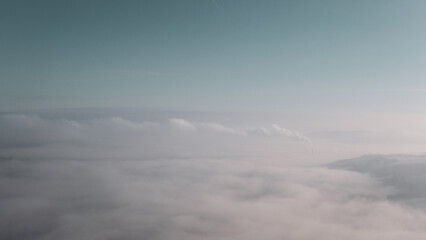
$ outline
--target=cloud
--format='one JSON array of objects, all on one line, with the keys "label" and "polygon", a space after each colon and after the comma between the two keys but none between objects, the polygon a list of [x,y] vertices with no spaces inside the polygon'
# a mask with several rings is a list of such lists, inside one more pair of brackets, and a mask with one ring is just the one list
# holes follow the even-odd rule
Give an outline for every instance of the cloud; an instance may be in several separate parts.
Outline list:
[{"label": "cloud", "polygon": [[251,131],[260,133],[265,136],[281,136],[296,141],[300,141],[304,142],[311,143],[311,142],[310,138],[296,131],[293,131],[289,129],[281,127],[276,124],[272,124],[268,127],[264,127],[266,126],[259,127]]},{"label": "cloud", "polygon": [[246,133],[241,131],[241,132],[238,131],[232,128],[226,127],[220,124],[214,123],[202,123],[201,126],[205,128],[213,131],[227,133],[231,134],[235,134],[240,133],[238,134],[246,135]]},{"label": "cloud", "polygon": [[387,201],[375,190],[380,189],[371,179],[363,175],[339,170],[279,167],[269,168],[255,162],[250,163],[229,159],[211,159],[140,161],[97,160],[93,161],[29,161],[14,159],[1,162],[1,186],[3,197],[0,201],[2,215],[0,237],[4,239],[131,239],[135,238],[152,239],[296,239],[330,239],[336,237],[348,239],[399,239],[403,237],[410,239],[422,239],[425,233],[424,226],[426,219],[424,214]]},{"label": "cloud", "polygon": [[272,129],[277,133],[280,135],[282,135],[288,137],[292,139],[309,142],[311,142],[311,140],[307,137],[297,132],[289,130],[290,129],[283,128],[275,124],[272,124]]},{"label": "cloud", "polygon": [[179,129],[184,130],[192,131],[197,130],[205,130],[222,133],[234,134],[238,134],[244,136],[248,134],[244,131],[236,130],[236,129],[228,127],[225,126],[217,123],[211,122],[191,122],[187,120],[179,118],[170,118],[168,120],[171,125]]},{"label": "cloud", "polygon": [[[423,239],[425,235],[426,214],[422,211],[394,197],[398,186],[409,187],[412,181],[405,181],[411,170],[395,170],[394,163],[373,164],[365,160],[367,168],[386,175],[371,174],[371,170],[355,171],[344,167],[334,168],[307,164],[302,160],[312,156],[309,151],[305,153],[307,138],[295,131],[274,125],[248,127],[244,124],[229,126],[211,121],[198,121],[180,118],[168,118],[156,121],[136,121],[121,117],[113,117],[78,120],[59,118],[43,118],[33,115],[15,115],[0,115],[0,213],[0,239],[35,239],[39,240],[62,239],[186,239],[288,239],[292,240],[329,239],[390,239]],[[395,173],[391,185],[380,179]],[[405,197],[420,197],[412,195],[400,192]],[[419,178],[418,186],[422,186],[423,178]]]},{"label": "cloud", "polygon": [[421,208],[426,210],[426,192],[424,186],[426,182],[426,156],[424,155],[368,155],[357,158],[341,160],[328,164],[330,168],[350,170],[373,176],[381,181],[386,186],[393,189],[392,193],[388,195],[388,198],[412,206]]},{"label": "cloud", "polygon": [[259,127],[246,128],[241,126],[229,127],[222,124],[210,121],[192,121],[181,118],[169,118],[164,121],[159,120],[153,121],[140,121],[130,120],[120,117],[93,118],[79,121],[60,117],[52,118],[41,118],[37,115],[3,114],[0,118],[0,147],[4,154],[22,157],[29,157],[35,155],[40,158],[55,158],[57,154],[72,158],[97,158],[101,156],[109,158],[118,157],[145,159],[162,158],[211,156],[209,157],[234,156],[250,156],[267,154],[278,156],[284,151],[290,151],[290,149],[306,149],[305,153],[310,152],[305,146],[299,144],[300,139],[295,136],[289,136],[277,134],[264,137],[272,137],[268,140],[260,138],[258,132]]},{"label": "cloud", "polygon": [[195,130],[196,128],[193,124],[183,119],[175,118],[170,118],[169,121],[170,124],[180,129],[185,130]]},{"label": "cloud", "polygon": [[117,129],[118,131],[122,130],[127,131],[143,131],[155,128],[159,126],[159,123],[153,122],[142,122],[140,123],[127,120],[120,117],[111,117],[113,118],[103,119],[98,119],[94,120],[92,124],[96,126],[97,127],[104,128]]}]

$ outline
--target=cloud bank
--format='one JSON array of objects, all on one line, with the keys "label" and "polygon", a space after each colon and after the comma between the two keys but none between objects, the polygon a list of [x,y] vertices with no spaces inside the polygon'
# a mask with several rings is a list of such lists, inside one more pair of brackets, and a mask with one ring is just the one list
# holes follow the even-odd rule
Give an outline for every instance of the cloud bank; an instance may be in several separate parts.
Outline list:
[{"label": "cloud bank", "polygon": [[425,235],[426,213],[389,197],[395,195],[395,186],[382,181],[367,172],[340,167],[309,166],[300,162],[294,163],[291,157],[310,155],[309,144],[311,140],[299,132],[276,125],[231,127],[212,121],[197,121],[175,117],[162,121],[131,121],[121,117],[92,119],[81,121],[63,118],[47,119],[32,115],[0,115],[0,226],[0,239],[162,239],[287,239],[291,240],[326,239],[423,239]]}]

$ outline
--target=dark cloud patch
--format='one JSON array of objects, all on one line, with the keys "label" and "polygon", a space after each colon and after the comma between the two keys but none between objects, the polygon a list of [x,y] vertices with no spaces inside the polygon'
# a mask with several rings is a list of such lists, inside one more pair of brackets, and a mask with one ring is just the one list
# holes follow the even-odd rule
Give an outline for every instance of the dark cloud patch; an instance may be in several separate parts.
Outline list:
[{"label": "dark cloud patch", "polygon": [[426,192],[425,188],[426,182],[426,155],[368,155],[359,158],[342,160],[328,164],[330,168],[345,169],[371,175],[372,176],[382,182],[385,186],[392,187],[393,191],[387,198],[398,201],[409,205],[426,209]]}]

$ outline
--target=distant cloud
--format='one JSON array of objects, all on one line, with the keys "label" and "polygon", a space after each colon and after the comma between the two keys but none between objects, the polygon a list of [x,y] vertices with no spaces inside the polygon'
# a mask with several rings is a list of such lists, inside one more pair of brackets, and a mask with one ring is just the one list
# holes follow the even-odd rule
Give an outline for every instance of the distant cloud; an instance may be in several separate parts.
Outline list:
[{"label": "distant cloud", "polygon": [[235,129],[223,126],[223,125],[216,123],[201,123],[200,126],[207,129],[218,132],[233,134],[239,134],[245,136],[248,134],[244,131],[239,131]]},{"label": "distant cloud", "polygon": [[209,130],[215,132],[233,134],[244,136],[250,135],[255,133],[260,132],[267,136],[283,136],[289,139],[297,141],[301,141],[310,142],[310,139],[298,132],[294,131],[284,128],[279,127],[277,124],[272,124],[269,128],[265,127],[260,127],[249,129],[245,129],[245,130],[228,127],[224,126],[224,125],[212,122],[191,122],[187,120],[178,118],[169,118],[169,123],[183,130]]},{"label": "distant cloud", "polygon": [[290,129],[283,128],[275,124],[272,124],[272,129],[277,133],[284,136],[288,137],[292,139],[304,141],[309,142],[311,142],[311,140],[307,137],[297,132],[289,130]]},{"label": "distant cloud", "polygon": [[172,118],[170,119],[169,120],[170,124],[171,124],[176,127],[183,130],[195,130],[196,128],[193,124],[183,119],[176,118]]},{"label": "distant cloud", "polygon": [[266,136],[282,136],[295,141],[300,141],[308,143],[311,143],[311,139],[308,137],[296,131],[281,127],[276,124],[272,124],[268,127],[260,127],[254,130]]},{"label": "distant cloud", "polygon": [[115,128],[127,129],[137,131],[142,131],[154,128],[159,126],[161,124],[154,122],[142,122],[140,123],[127,120],[120,117],[111,117],[113,118],[105,119],[98,119],[93,121],[93,123],[96,127]]},{"label": "distant cloud", "polygon": [[[2,114],[0,118],[0,147],[19,155],[27,155],[31,152],[46,148],[42,153],[47,157],[54,157],[59,148],[66,148],[62,154],[66,153],[70,156],[80,155],[84,157],[101,154],[108,156],[122,155],[121,151],[128,149],[130,154],[124,154],[144,159],[167,157],[187,157],[197,155],[241,155],[256,155],[266,151],[272,154],[279,155],[274,151],[281,152],[286,150],[286,145],[291,149],[293,144],[306,139],[301,135],[288,129],[285,135],[269,127],[271,134],[260,134],[269,137],[274,137],[271,141],[279,143],[279,147],[273,148],[259,138],[259,132],[266,131],[264,127],[245,128],[241,127],[229,127],[212,121],[192,121],[181,118],[170,118],[165,121],[133,121],[120,117],[96,118],[83,121],[79,121],[62,118],[50,119],[41,118],[35,115],[9,114]],[[74,148],[86,147],[87,149],[70,150],[71,145]],[[21,151],[11,151],[18,147]]]}]

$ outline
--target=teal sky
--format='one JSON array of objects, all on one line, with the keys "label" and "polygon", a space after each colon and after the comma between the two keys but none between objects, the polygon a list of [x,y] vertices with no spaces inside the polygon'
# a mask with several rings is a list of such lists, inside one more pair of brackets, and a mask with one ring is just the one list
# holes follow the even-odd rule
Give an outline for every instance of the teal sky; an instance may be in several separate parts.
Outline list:
[{"label": "teal sky", "polygon": [[0,2],[0,110],[98,107],[187,110],[345,110],[399,112],[424,112],[426,103],[426,1],[393,1],[389,0],[347,1],[200,0],[98,1],[32,1],[6,0]]}]

